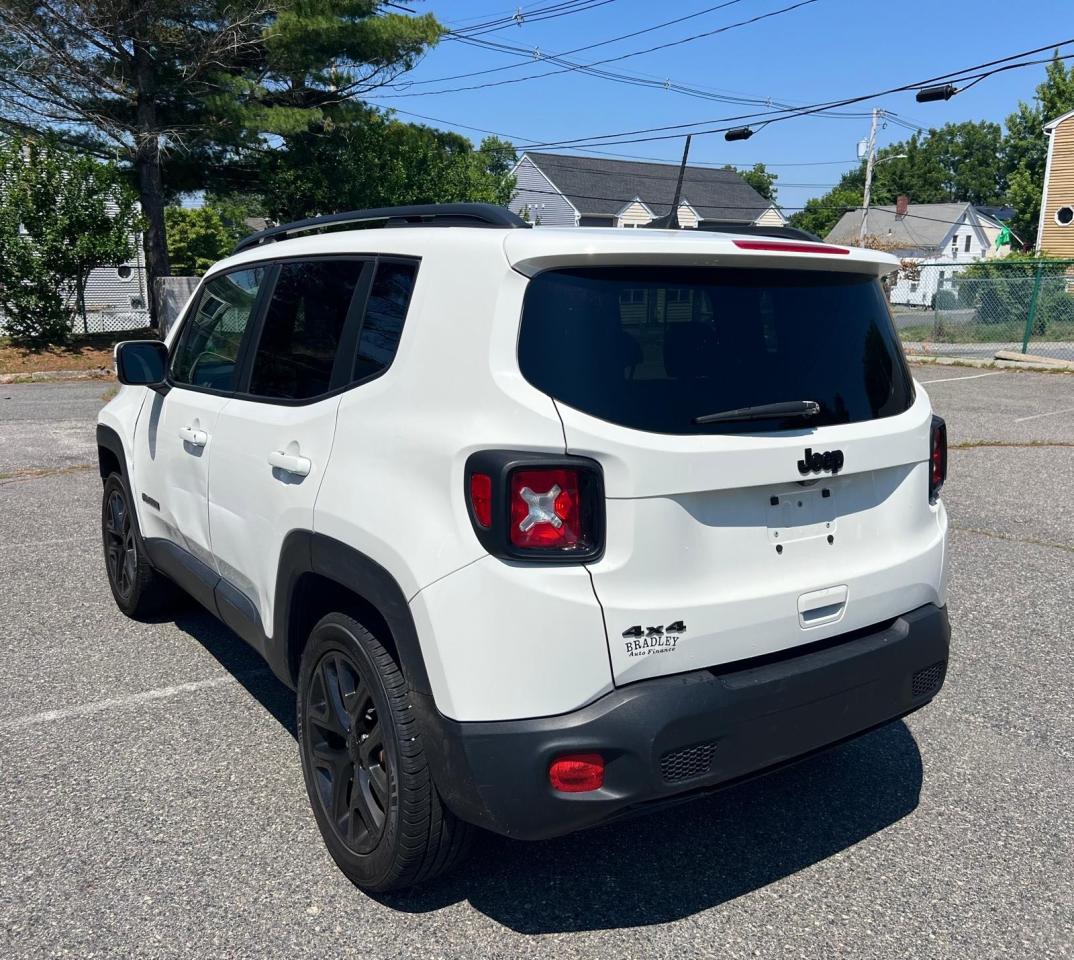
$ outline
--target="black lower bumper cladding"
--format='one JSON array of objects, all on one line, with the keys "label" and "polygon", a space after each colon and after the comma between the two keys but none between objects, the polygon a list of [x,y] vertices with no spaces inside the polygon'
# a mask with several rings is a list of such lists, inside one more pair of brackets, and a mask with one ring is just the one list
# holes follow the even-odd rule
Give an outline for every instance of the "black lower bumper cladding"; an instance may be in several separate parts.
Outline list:
[{"label": "black lower bumper cladding", "polygon": [[[457,722],[440,716],[429,698],[418,699],[425,735],[433,737],[432,769],[441,795],[458,816],[490,830],[519,839],[540,839],[565,834],[652,806],[678,801],[692,793],[703,793],[787,763],[908,714],[929,702],[941,688],[946,672],[950,631],[946,608],[926,605],[880,626],[775,656],[713,669],[641,681],[615,690],[577,712],[549,718],[500,722]],[[604,787],[587,793],[561,794],[550,787],[547,770],[554,759],[567,753],[600,753],[606,761]]]}]

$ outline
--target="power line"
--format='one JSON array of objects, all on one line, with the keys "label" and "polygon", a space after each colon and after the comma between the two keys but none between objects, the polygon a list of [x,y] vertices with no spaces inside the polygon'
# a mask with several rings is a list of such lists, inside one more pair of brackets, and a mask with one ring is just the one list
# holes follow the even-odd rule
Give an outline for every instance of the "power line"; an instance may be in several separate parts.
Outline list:
[{"label": "power line", "polygon": [[817,0],[797,0],[799,1],[783,8],[674,41],[664,43],[586,64],[578,65],[572,64],[563,68],[529,76],[430,91],[377,95],[381,98],[392,99],[419,96],[431,96],[518,83],[538,78],[580,70],[587,72],[599,66],[670,48],[700,39],[712,36],[788,13],[819,1]]},{"label": "power line", "polygon": [[474,25],[452,33],[458,35],[464,34],[471,36],[498,31],[513,26],[531,22],[539,22],[589,10],[611,3],[614,0],[569,0],[569,2],[563,2],[532,10],[528,14],[518,10],[511,16]]},{"label": "power line", "polygon": [[[622,203],[629,203],[634,197],[615,197],[570,193],[569,197],[575,199]],[[809,209],[832,210],[839,210],[845,213],[862,209],[860,205],[856,206],[834,203],[816,203]],[[962,222],[962,218],[954,220],[927,216],[922,214],[914,214],[907,212],[906,218],[952,225]],[[757,211],[757,205],[742,205],[715,204],[711,205],[700,205],[702,209],[711,206],[727,211]],[[565,195],[557,191],[532,189],[527,188],[524,193],[545,196],[561,197]],[[798,206],[790,206],[774,203],[781,211],[799,211],[807,209],[806,205]],[[873,205],[874,210],[893,205]],[[583,215],[601,215],[603,214],[587,213]]]},{"label": "power line", "polygon": [[[540,144],[541,147],[563,147],[574,144],[593,146],[648,142],[684,136],[688,132],[699,134],[724,132],[731,127],[719,127],[702,130],[688,129],[707,123],[741,123],[745,121],[760,122],[762,126],[771,123],[813,114],[823,110],[851,105],[884,96],[916,89],[947,79],[960,81],[971,79],[980,80],[1000,72],[1050,62],[1051,58],[1013,63],[1006,62],[1051,49],[1056,49],[1074,43],[1074,39],[1050,43],[1045,46],[931,78],[841,100],[824,102],[790,110],[775,110],[695,122],[669,125],[568,139]],[[640,137],[635,135],[657,133],[663,131],[678,131],[664,135]],[[1070,59],[1072,54],[1057,56],[1061,60]]]},{"label": "power line", "polygon": [[[725,2],[704,9],[695,13],[683,16],[615,37],[569,50],[558,54],[547,54],[546,57],[565,57],[585,51],[594,49],[651,32],[707,14],[744,1],[742,0],[725,0]],[[530,65],[524,62],[519,62],[467,73],[401,83],[393,83],[388,86],[401,88],[463,79],[517,68]],[[489,48],[524,56],[532,62],[534,50],[506,44],[494,44],[484,41]],[[458,37],[458,33],[452,32],[448,38]]]},{"label": "power line", "polygon": [[[536,143],[540,142],[530,138],[460,123],[411,111],[396,107],[391,107],[392,112],[427,121],[498,137],[517,144]],[[567,146],[562,149],[571,149],[612,158],[661,164],[675,165],[675,161],[670,161],[663,158],[616,153],[607,151],[591,150],[585,147],[573,147]],[[858,165],[860,160],[842,160],[805,161],[789,162],[763,162],[766,167],[845,166]],[[689,166],[718,167],[728,165],[719,161],[708,161],[692,160]],[[731,165],[740,168],[755,166],[763,161],[740,161]],[[521,152],[526,152],[524,146]]]}]

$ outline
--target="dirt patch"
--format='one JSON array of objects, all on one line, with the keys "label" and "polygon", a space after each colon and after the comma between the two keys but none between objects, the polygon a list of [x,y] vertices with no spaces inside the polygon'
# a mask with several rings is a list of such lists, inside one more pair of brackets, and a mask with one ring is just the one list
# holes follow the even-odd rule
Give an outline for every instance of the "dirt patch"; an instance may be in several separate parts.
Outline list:
[{"label": "dirt patch", "polygon": [[35,351],[12,346],[6,338],[0,338],[0,374],[28,374],[45,371],[90,371],[103,369],[111,371],[113,367],[113,349],[116,342],[131,339],[150,339],[156,336],[156,331],[144,329],[129,331],[120,331],[101,334],[82,335],[74,338],[68,346],[47,348]]}]

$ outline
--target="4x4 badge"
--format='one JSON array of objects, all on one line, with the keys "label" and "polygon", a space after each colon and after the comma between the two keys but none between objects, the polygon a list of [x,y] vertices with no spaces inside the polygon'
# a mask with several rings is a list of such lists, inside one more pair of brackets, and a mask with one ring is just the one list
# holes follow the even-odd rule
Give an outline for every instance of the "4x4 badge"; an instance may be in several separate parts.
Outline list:
[{"label": "4x4 badge", "polygon": [[822,452],[815,452],[810,448],[805,448],[804,456],[797,464],[799,473],[805,475],[809,473],[830,472],[834,475],[844,466],[844,454],[840,449]]}]

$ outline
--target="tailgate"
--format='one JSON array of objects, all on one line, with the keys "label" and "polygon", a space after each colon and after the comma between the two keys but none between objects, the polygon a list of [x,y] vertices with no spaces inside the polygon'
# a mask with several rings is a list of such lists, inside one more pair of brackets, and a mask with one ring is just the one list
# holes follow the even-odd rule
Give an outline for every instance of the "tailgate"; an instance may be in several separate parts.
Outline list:
[{"label": "tailgate", "polygon": [[527,289],[518,344],[519,368],[528,381],[554,398],[562,419],[567,452],[596,459],[604,469],[607,517],[605,554],[589,567],[604,616],[616,683],[763,656],[882,622],[927,603],[942,603],[945,514],[928,494],[931,411],[926,394],[915,392],[877,275],[777,262],[759,268],[750,258],[741,267],[667,264],[567,267],[537,274]]},{"label": "tailgate", "polygon": [[[603,461],[607,490],[607,549],[601,560],[589,567],[604,614],[615,683],[718,665],[772,653],[880,623],[927,603],[942,603],[945,522],[941,508],[928,503],[929,406],[921,394],[911,411],[885,422],[882,435],[860,436],[860,425],[826,428],[806,437],[780,437],[776,449],[751,450],[752,443],[734,443],[704,452],[667,445],[660,453],[662,475],[636,474],[626,468],[630,448],[618,450],[609,424],[586,424],[582,415],[562,407],[569,451]],[[842,471],[802,480],[797,465],[808,445],[815,451],[839,449],[845,458]]]}]

